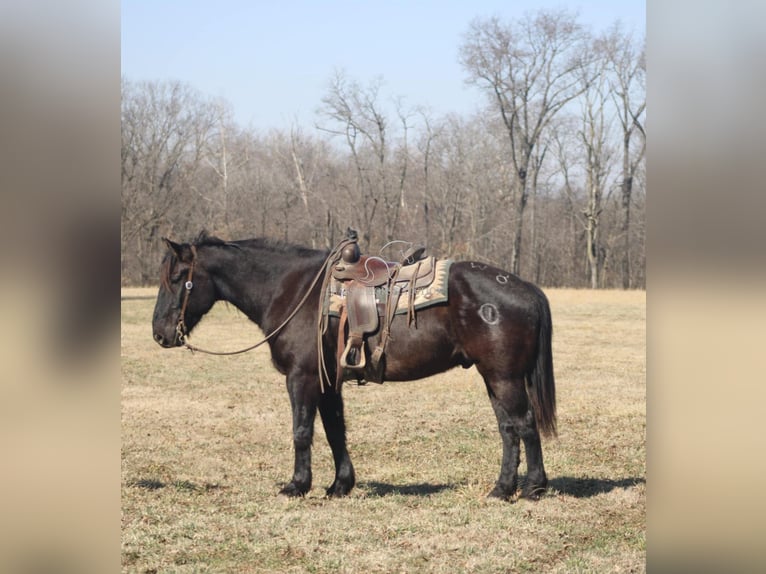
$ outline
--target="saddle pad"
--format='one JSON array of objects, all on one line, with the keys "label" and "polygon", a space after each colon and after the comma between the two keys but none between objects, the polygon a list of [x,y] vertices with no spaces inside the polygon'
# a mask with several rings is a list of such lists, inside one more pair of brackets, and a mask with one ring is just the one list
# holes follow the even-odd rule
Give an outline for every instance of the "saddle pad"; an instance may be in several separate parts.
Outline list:
[{"label": "saddle pad", "polygon": [[[429,285],[415,288],[414,308],[417,310],[448,301],[448,284],[449,270],[452,263],[451,259],[441,259],[436,261],[433,282]],[[340,311],[346,299],[343,283],[333,281],[330,287],[330,296],[326,299],[324,313],[336,317],[340,317]],[[408,310],[409,293],[405,290],[399,299],[395,314],[406,314]],[[387,286],[375,287],[376,298],[379,303],[385,305],[387,297]]]}]

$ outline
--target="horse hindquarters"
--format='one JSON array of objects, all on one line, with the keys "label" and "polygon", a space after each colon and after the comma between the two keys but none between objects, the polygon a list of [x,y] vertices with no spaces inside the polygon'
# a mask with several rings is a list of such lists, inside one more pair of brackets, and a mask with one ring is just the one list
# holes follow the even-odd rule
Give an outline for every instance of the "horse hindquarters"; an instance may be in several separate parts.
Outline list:
[{"label": "horse hindquarters", "polygon": [[522,495],[536,497],[545,489],[547,482],[543,461],[539,430],[547,434],[555,434],[555,396],[551,351],[551,320],[547,299],[539,289],[515,276],[489,266],[470,263],[454,266],[450,284],[451,305],[455,306],[454,321],[461,345],[467,358],[474,363],[484,379],[497,421],[503,445],[503,455],[500,476],[490,496],[508,499],[514,494],[517,486],[520,455],[520,441],[524,442],[528,472]]}]

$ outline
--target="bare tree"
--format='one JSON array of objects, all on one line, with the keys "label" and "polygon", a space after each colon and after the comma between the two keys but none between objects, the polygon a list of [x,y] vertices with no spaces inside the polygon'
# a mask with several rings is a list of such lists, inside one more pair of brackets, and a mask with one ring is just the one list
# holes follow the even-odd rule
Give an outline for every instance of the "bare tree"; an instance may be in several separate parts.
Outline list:
[{"label": "bare tree", "polygon": [[626,289],[631,288],[631,209],[634,183],[637,172],[644,158],[646,146],[645,122],[646,100],[646,71],[645,46],[637,41],[630,35],[624,34],[620,26],[616,24],[605,41],[609,65],[611,69],[612,94],[622,129],[622,168],[621,191],[623,252],[621,265],[622,277],[622,287]]},{"label": "bare tree", "polygon": [[360,195],[357,201],[362,216],[363,238],[367,248],[370,244],[370,234],[375,220],[379,199],[376,183],[373,181],[366,148],[371,149],[379,164],[385,161],[386,146],[386,123],[378,110],[378,94],[381,80],[376,81],[365,90],[357,82],[348,80],[343,72],[337,71],[330,81],[328,93],[322,100],[321,113],[336,125],[332,127],[320,127],[319,129],[344,138],[352,157],[356,175],[356,186]]},{"label": "bare tree", "polygon": [[434,125],[434,121],[430,112],[425,107],[421,107],[416,111],[422,120],[423,126],[422,134],[417,143],[417,148],[420,153],[420,158],[422,173],[422,208],[424,228],[424,246],[429,247],[431,240],[431,220],[429,210],[429,201],[431,193],[432,178],[428,177],[433,169],[432,164],[434,140],[439,137],[439,129]]},{"label": "bare tree", "polygon": [[364,88],[357,81],[350,80],[341,72],[336,72],[331,80],[327,95],[322,100],[321,114],[331,122],[330,126],[323,126],[318,129],[344,138],[350,152],[356,175],[356,187],[359,193],[355,205],[362,215],[363,241],[368,248],[376,227],[376,217],[382,213],[384,223],[382,239],[386,241],[393,239],[398,229],[400,210],[403,200],[409,157],[407,145],[408,115],[398,103],[397,112],[404,134],[399,143],[399,154],[394,153],[393,128],[379,96],[383,81],[379,77]]},{"label": "bare tree", "polygon": [[215,102],[216,116],[215,136],[211,138],[206,156],[206,163],[218,181],[217,185],[196,188],[197,193],[211,206],[209,222],[219,233],[230,234],[237,214],[236,207],[237,179],[243,168],[251,159],[251,138],[246,134],[233,122],[230,104],[220,99]]},{"label": "bare tree", "polygon": [[539,11],[505,24],[496,18],[473,21],[459,49],[467,80],[483,89],[489,104],[475,114],[438,116],[385,96],[381,78],[364,85],[336,72],[318,109],[318,132],[304,131],[297,127],[263,133],[236,125],[226,102],[207,98],[178,82],[122,83],[122,279],[133,284],[154,281],[162,234],[189,237],[205,227],[230,237],[271,236],[317,247],[332,247],[348,225],[360,229],[365,250],[380,246],[393,238],[426,242],[432,253],[483,261],[526,274],[542,285],[642,287],[645,283],[645,67],[643,47],[616,26],[596,42],[568,12]]},{"label": "bare tree", "polygon": [[531,196],[532,200],[530,217],[531,221],[531,234],[533,273],[532,277],[534,282],[539,283],[542,270],[542,265],[543,259],[539,247],[540,236],[539,232],[538,215],[538,197],[539,185],[538,183],[549,147],[548,142],[543,142],[541,146],[537,146],[532,159],[533,163],[531,189]]},{"label": "bare tree", "polygon": [[395,160],[391,169],[394,173],[394,187],[391,194],[384,194],[386,227],[386,240],[390,241],[394,239],[400,223],[402,213],[406,205],[407,174],[410,163],[410,154],[408,137],[410,128],[410,113],[406,111],[401,98],[396,100],[396,112],[401,128],[402,135],[395,149]]},{"label": "bare tree", "polygon": [[[577,153],[579,149],[579,134],[577,118],[573,116],[559,118],[555,123],[554,128],[551,133],[551,146],[558,164],[560,177],[563,181],[562,190],[566,199],[567,222],[573,231],[572,237],[563,239],[576,254],[579,249],[578,242],[575,237],[587,227],[586,208],[581,207],[587,203],[586,194],[578,182],[582,179],[579,175],[585,172],[584,157]],[[581,252],[577,258],[581,260]]]},{"label": "bare tree", "polygon": [[173,220],[191,220],[190,213],[194,211],[196,203],[187,200],[201,168],[216,121],[215,108],[198,93],[180,82],[148,82],[135,84],[123,79],[122,84],[121,151],[122,207],[121,224],[123,267],[133,266],[132,274],[142,283],[154,275],[156,262],[154,258],[159,247],[158,230]]},{"label": "bare tree", "polygon": [[522,240],[523,217],[530,191],[529,178],[534,151],[551,119],[565,106],[582,92],[582,85],[579,80],[587,35],[571,14],[563,11],[553,12],[541,11],[533,15],[528,15],[517,22],[503,24],[496,17],[472,22],[461,49],[461,62],[468,74],[468,80],[486,91],[503,120],[510,146],[510,161],[515,175],[510,192],[514,205],[516,229],[511,252],[511,270],[518,274]]},{"label": "bare tree", "polygon": [[[607,62],[606,57],[594,58],[583,75],[584,92],[581,100],[581,126],[579,137],[585,156],[585,184],[587,203],[582,211],[586,236],[586,255],[590,287],[595,289],[602,285],[602,275],[606,254],[605,248],[601,238],[601,217],[605,202],[609,198],[608,179],[613,157],[613,149],[610,143],[610,119],[607,115],[606,105],[609,98],[608,82],[605,73]],[[595,44],[595,50],[603,49],[603,41],[597,40]]]}]

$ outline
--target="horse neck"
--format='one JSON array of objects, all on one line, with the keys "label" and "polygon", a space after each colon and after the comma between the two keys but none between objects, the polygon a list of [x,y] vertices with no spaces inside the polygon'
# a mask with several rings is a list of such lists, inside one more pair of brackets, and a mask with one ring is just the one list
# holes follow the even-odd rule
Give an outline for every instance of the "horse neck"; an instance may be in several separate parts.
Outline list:
[{"label": "horse neck", "polygon": [[[320,268],[322,259],[319,251],[316,257],[296,255],[287,250],[281,251],[276,247],[256,242],[240,242],[240,248],[217,248],[218,252],[207,269],[215,285],[217,299],[231,303],[262,328],[269,328],[274,322],[272,310],[274,298],[288,290],[303,289],[302,285],[294,284],[294,271],[305,268],[306,286]],[[289,280],[290,285],[284,284]]]}]

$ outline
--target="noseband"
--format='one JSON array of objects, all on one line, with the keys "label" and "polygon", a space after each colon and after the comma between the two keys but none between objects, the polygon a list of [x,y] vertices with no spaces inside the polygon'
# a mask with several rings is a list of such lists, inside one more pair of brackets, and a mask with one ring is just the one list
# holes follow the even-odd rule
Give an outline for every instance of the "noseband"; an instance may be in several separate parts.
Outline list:
[{"label": "noseband", "polygon": [[188,272],[187,279],[184,285],[185,291],[183,301],[179,313],[178,321],[176,327],[176,338],[183,343],[186,343],[185,339],[188,334],[184,318],[190,295],[193,285],[192,279],[197,257],[196,247],[191,244],[192,260]]}]

